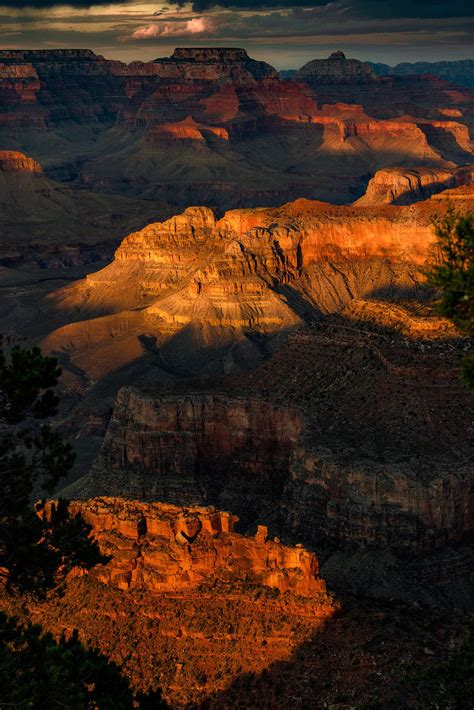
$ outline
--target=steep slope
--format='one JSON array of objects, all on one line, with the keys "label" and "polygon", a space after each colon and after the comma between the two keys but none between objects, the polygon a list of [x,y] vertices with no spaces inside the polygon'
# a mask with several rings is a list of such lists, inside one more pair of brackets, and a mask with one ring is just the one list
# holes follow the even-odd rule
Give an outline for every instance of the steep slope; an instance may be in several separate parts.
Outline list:
[{"label": "steep slope", "polygon": [[451,189],[465,186],[465,195],[474,194],[473,184],[474,166],[468,166],[455,170],[446,170],[423,168],[394,168],[379,170],[369,182],[365,194],[354,203],[363,206],[387,204],[410,204]]},{"label": "steep slope", "polygon": [[65,186],[49,179],[38,162],[18,151],[0,151],[0,219],[2,226],[0,241],[0,263],[7,265],[30,262],[43,266],[80,263],[107,257],[112,253],[120,234],[141,225],[152,218],[168,212],[163,206],[118,196],[98,195]]},{"label": "steep slope", "polygon": [[100,456],[91,474],[74,489],[84,495],[99,493],[227,507],[241,516],[243,523],[251,529],[258,517],[279,534],[318,547],[325,574],[334,586],[380,597],[390,597],[471,608],[474,602],[469,580],[472,551],[469,543],[474,525],[471,398],[458,379],[458,363],[469,344],[449,324],[418,305],[396,306],[386,302],[354,301],[339,316],[329,316],[291,336],[285,346],[253,372],[212,383],[197,382],[130,388],[120,391]]},{"label": "steep slope", "polygon": [[224,372],[249,366],[280,341],[282,334],[322,312],[332,312],[344,306],[350,299],[398,288],[413,288],[417,281],[417,269],[430,255],[434,238],[430,222],[436,211],[426,202],[413,212],[394,207],[371,208],[339,207],[301,200],[278,209],[230,211],[219,221],[208,208],[188,208],[183,214],[130,235],[120,246],[111,265],[77,283],[56,292],[50,304],[58,313],[73,314],[76,321],[50,334],[43,344],[50,351],[67,353],[71,362],[97,380],[142,356],[144,347],[151,347],[159,364],[174,373]]}]

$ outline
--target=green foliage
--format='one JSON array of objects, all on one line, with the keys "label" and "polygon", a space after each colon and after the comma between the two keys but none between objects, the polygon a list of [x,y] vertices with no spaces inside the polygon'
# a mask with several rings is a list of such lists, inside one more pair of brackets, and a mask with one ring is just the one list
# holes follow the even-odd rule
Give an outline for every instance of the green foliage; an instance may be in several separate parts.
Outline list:
[{"label": "green foliage", "polygon": [[[446,216],[434,223],[440,254],[440,261],[428,272],[428,283],[441,290],[441,298],[438,305],[439,312],[468,334],[470,338],[474,338],[474,214],[461,215],[450,208]],[[474,358],[468,357],[462,363],[462,379],[470,389],[474,392]]]},{"label": "green foliage", "polygon": [[59,573],[65,573],[74,565],[90,566],[103,560],[96,545],[89,537],[90,529],[80,517],[70,518],[65,502],[58,505],[49,518],[39,515],[33,506],[33,499],[39,490],[50,494],[61,479],[69,472],[75,457],[72,449],[44,419],[56,415],[58,399],[53,390],[61,373],[54,358],[43,356],[38,348],[24,349],[15,346],[7,358],[0,343],[0,489],[2,493],[0,500],[0,567],[6,569],[9,588],[41,594],[57,580]]},{"label": "green foliage", "polygon": [[57,643],[50,633],[44,634],[39,626],[21,625],[16,620],[0,613],[0,707],[46,709],[60,707],[76,710],[94,709],[103,710],[126,710],[136,708],[160,710],[167,707],[159,691],[143,694],[134,695],[126,678],[120,673],[120,669],[98,651],[87,649],[79,642],[76,631],[68,640],[63,636]]},{"label": "green foliage", "polygon": [[[27,349],[13,348],[8,358],[4,353],[0,342],[0,519],[0,567],[6,576],[9,590],[42,596],[51,588],[74,566],[90,567],[106,560],[100,553],[98,546],[90,537],[90,528],[80,515],[70,516],[67,501],[60,501],[46,510],[44,501],[33,504],[37,491],[53,492],[57,484],[69,471],[74,461],[74,451],[44,419],[56,415],[59,401],[53,390],[61,373],[54,358],[43,356],[38,348]],[[63,637],[57,642],[37,626],[21,625],[15,620],[0,613],[0,707],[29,708],[52,708],[118,710],[133,708],[158,709],[167,707],[159,691],[134,695],[127,680],[117,666],[96,650],[86,649],[79,641],[75,631],[69,640]]]}]

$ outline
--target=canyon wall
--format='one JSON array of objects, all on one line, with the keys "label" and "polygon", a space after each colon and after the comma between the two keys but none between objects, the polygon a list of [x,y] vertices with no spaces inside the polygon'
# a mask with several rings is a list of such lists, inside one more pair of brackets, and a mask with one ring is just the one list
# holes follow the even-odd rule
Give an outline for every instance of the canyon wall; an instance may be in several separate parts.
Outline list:
[{"label": "canyon wall", "polygon": [[348,204],[362,195],[368,180],[380,168],[421,166],[443,170],[473,162],[471,141],[473,94],[467,89],[456,88],[435,77],[376,77],[368,65],[337,54],[326,60],[315,60],[299,71],[295,79],[283,81],[272,67],[249,57],[245,51],[237,48],[177,48],[172,55],[149,62],[124,63],[105,59],[88,50],[0,50],[0,148],[21,150],[41,162],[50,177],[66,179],[94,191],[159,200],[178,207],[201,202],[222,209],[281,203],[301,196]]},{"label": "canyon wall", "polygon": [[131,229],[141,227],[159,214],[169,216],[170,209],[161,204],[129,199],[121,196],[99,195],[50,179],[39,162],[19,151],[0,150],[0,219],[2,226],[0,237],[0,265],[10,267],[28,264],[34,267],[53,268],[77,265],[110,258],[120,240],[120,234],[128,233]]},{"label": "canyon wall", "polygon": [[74,314],[74,321],[52,331],[42,343],[47,351],[61,355],[67,343],[68,361],[63,363],[67,369],[72,363],[97,382],[129,363],[152,357],[157,365],[172,375],[216,375],[249,368],[279,345],[289,332],[324,313],[336,312],[347,305],[351,299],[371,297],[386,293],[416,292],[420,282],[419,268],[431,258],[435,237],[430,223],[437,212],[444,212],[446,205],[425,203],[409,208],[388,205],[381,208],[337,207],[324,203],[300,200],[275,209],[237,210],[227,212],[219,221],[209,208],[194,207],[162,223],[155,223],[126,237],[110,265],[82,280],[54,292],[47,305],[58,314]]},{"label": "canyon wall", "polygon": [[171,395],[157,399],[126,387],[119,393],[100,458],[94,468],[94,485],[110,494],[183,503],[201,504],[208,499],[223,508],[228,502],[246,524],[255,520],[273,507],[275,501],[282,495],[294,449],[301,429],[301,420],[295,412],[261,400],[206,394]]}]

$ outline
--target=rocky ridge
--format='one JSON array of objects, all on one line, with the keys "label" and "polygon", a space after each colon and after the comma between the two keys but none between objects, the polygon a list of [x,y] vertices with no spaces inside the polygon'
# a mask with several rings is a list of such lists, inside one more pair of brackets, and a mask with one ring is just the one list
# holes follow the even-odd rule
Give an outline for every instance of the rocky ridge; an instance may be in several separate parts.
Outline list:
[{"label": "rocky ridge", "polygon": [[474,175],[474,166],[468,166],[454,170],[444,170],[425,168],[390,168],[379,170],[369,182],[366,192],[355,204],[364,206],[386,204],[411,204],[416,201],[425,200],[431,196],[440,193],[443,200],[442,193],[446,190],[466,186],[465,194],[473,193],[472,186]]},{"label": "rocky ridge", "polygon": [[[325,582],[318,577],[318,564],[316,556],[300,547],[290,548],[282,545],[278,539],[270,540],[266,526],[259,526],[254,538],[236,534],[234,527],[238,520],[237,516],[211,508],[188,507],[184,508],[162,503],[145,503],[117,498],[95,498],[87,501],[71,501],[68,506],[72,516],[80,514],[91,527],[91,533],[104,555],[110,558],[108,562],[93,569],[90,574],[103,583],[126,590],[146,590],[150,592],[170,592],[177,593],[220,583],[237,584],[245,582],[277,590],[283,594],[287,592],[303,597],[314,598],[326,592]],[[48,515],[55,502],[49,500],[43,514]],[[328,602],[328,615],[332,611]]]},{"label": "rocky ridge", "polygon": [[339,310],[354,297],[366,297],[374,293],[416,287],[418,269],[430,256],[434,241],[431,220],[440,206],[422,203],[407,211],[393,205],[381,208],[337,207],[322,203],[301,200],[278,209],[228,211],[219,221],[208,207],[191,208],[163,223],[156,223],[124,239],[112,264],[81,281],[56,292],[49,305],[58,313],[75,313],[75,321],[51,333],[42,344],[48,351],[62,354],[66,342],[69,361],[97,381],[125,364],[138,360],[147,348],[159,366],[172,373],[218,374],[248,368],[279,343],[286,333],[318,315]]}]

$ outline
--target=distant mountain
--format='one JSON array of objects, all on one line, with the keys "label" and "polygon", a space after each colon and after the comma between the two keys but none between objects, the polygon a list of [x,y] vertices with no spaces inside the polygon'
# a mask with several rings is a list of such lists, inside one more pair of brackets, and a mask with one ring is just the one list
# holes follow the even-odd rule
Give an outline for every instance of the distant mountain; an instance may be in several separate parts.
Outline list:
[{"label": "distant mountain", "polygon": [[474,60],[468,59],[469,60],[430,62],[400,63],[393,67],[385,64],[368,62],[378,76],[383,76],[388,74],[395,75],[424,74],[430,74],[438,76],[448,81],[470,88],[474,88]]}]

